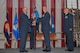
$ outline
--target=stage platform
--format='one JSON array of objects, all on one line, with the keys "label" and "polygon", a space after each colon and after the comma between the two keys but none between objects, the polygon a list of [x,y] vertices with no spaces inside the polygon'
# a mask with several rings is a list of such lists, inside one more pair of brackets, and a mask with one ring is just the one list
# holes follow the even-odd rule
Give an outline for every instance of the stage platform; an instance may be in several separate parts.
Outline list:
[{"label": "stage platform", "polygon": [[[75,50],[73,52],[65,51],[65,48],[53,48],[52,47],[51,52],[45,52],[41,51],[44,49],[40,48],[32,49],[32,50],[28,48],[27,50],[30,52],[22,52],[25,53],[80,53],[80,48],[75,48]],[[0,49],[0,53],[20,53],[19,50],[20,49]]]}]

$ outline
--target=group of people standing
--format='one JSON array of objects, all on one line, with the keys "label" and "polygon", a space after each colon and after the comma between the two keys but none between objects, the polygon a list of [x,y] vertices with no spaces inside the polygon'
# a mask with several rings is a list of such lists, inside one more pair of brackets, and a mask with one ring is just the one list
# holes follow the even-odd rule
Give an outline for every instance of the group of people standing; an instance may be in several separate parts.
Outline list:
[{"label": "group of people standing", "polygon": [[[51,51],[50,38],[50,33],[49,33],[51,29],[50,22],[50,15],[48,11],[47,12],[47,7],[44,6],[43,9],[44,14],[43,15],[40,19],[39,16],[38,11],[36,16],[35,13],[36,15],[35,10],[34,12],[35,14],[32,14],[32,18],[31,19],[27,19],[30,17],[27,16],[28,10],[27,8],[23,8],[22,11],[23,11],[21,15],[20,16],[20,29],[19,27],[20,31],[19,29],[20,37],[20,52],[27,52],[29,51],[25,50],[26,42],[27,39],[26,39],[28,35],[28,32],[30,32],[30,43],[31,41],[30,48],[33,49],[34,47],[34,26],[37,26],[38,27],[40,21],[42,25],[42,31],[44,36],[45,48],[43,51],[44,52],[50,52]],[[69,9],[65,8],[64,11],[63,16],[62,14],[64,25],[64,29],[63,27],[64,31],[63,31],[66,35],[67,49],[68,47],[67,51],[73,51],[74,49],[73,36],[73,15],[69,13]],[[38,28],[37,29],[38,31]]]}]

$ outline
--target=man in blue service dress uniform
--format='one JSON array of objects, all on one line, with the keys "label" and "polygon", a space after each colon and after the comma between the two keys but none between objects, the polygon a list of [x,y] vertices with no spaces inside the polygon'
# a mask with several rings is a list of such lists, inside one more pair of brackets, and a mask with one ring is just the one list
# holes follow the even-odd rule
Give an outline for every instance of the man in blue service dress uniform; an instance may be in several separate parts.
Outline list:
[{"label": "man in blue service dress uniform", "polygon": [[66,41],[67,47],[67,51],[74,51],[74,47],[73,38],[73,15],[69,13],[69,9],[65,8],[64,11],[63,15],[62,13],[63,21],[63,31],[66,36]]},{"label": "man in blue service dress uniform", "polygon": [[44,52],[50,52],[51,51],[50,40],[50,32],[49,34],[50,30],[50,22],[49,24],[50,20],[50,16],[49,12],[48,12],[46,7],[44,5],[43,9],[44,15],[43,14],[42,18],[37,19],[36,23],[37,21],[37,23],[41,22],[42,24],[42,31],[44,35],[45,48],[43,51]]},{"label": "man in blue service dress uniform", "polygon": [[27,52],[29,51],[25,50],[26,42],[28,34],[29,31],[31,26],[35,25],[36,24],[32,24],[30,20],[28,18],[27,13],[28,9],[26,7],[22,9],[23,12],[20,16],[20,29],[19,27],[20,31],[19,34],[20,32],[20,52]]}]

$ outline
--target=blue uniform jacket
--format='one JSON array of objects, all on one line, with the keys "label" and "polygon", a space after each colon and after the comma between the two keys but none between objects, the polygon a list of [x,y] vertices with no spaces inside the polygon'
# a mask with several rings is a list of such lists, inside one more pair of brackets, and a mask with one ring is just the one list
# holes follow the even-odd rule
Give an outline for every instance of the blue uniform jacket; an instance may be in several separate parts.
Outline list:
[{"label": "blue uniform jacket", "polygon": [[27,18],[29,17],[23,13],[20,15],[20,33],[23,32],[29,32],[30,30],[30,28],[32,25],[31,21]]},{"label": "blue uniform jacket", "polygon": [[38,19],[37,22],[37,23],[40,22],[42,23],[42,31],[50,31],[51,27],[50,26],[50,14],[47,12],[46,12],[43,17]]},{"label": "blue uniform jacket", "polygon": [[[70,30],[68,29],[72,28],[73,29],[73,15],[69,13],[66,15],[64,13],[62,14],[63,22],[63,32],[69,32]],[[72,30],[72,31],[73,31],[74,30]]]}]

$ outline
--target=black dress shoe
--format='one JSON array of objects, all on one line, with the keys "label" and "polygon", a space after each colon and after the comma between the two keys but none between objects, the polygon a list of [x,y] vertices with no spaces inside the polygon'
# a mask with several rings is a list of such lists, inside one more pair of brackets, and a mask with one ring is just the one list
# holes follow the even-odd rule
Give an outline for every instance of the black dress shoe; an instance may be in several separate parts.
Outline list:
[{"label": "black dress shoe", "polygon": [[46,49],[42,50],[45,51],[46,51]]},{"label": "black dress shoe", "polygon": [[25,51],[19,51],[22,52],[28,52],[28,50],[23,50]]},{"label": "black dress shoe", "polygon": [[44,49],[43,52],[50,52],[52,50],[48,50]]},{"label": "black dress shoe", "polygon": [[75,50],[65,49],[65,51],[73,51]]},{"label": "black dress shoe", "polygon": [[29,48],[32,49],[36,49],[34,48]]},{"label": "black dress shoe", "polygon": [[51,50],[46,50],[46,52],[51,52]]},{"label": "black dress shoe", "polygon": [[67,50],[70,51],[75,51],[73,50]]},{"label": "black dress shoe", "polygon": [[34,48],[29,48],[32,49]]}]

